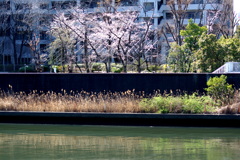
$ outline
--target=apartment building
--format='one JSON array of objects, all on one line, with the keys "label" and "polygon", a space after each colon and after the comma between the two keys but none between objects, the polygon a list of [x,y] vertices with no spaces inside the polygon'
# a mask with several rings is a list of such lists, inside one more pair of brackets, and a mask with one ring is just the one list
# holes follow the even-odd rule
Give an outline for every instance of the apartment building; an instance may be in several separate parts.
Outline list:
[{"label": "apartment building", "polygon": [[[193,19],[195,23],[199,24],[200,25],[208,25],[209,21],[215,13],[223,8],[223,4],[224,0],[192,0],[188,5],[187,0],[181,2],[183,3],[177,3],[180,1],[174,0],[140,0],[140,5],[144,7],[141,11],[141,17],[152,17],[152,24],[153,22],[155,28],[162,29],[160,28],[165,28],[166,37],[162,36],[160,37],[161,41],[160,40],[161,50],[161,58],[164,60],[168,52],[169,46],[166,41],[171,42],[175,41],[174,40],[172,35],[166,26],[169,25],[176,25],[176,17],[177,15],[179,19],[184,27],[188,24],[188,19]],[[229,0],[229,4],[233,4],[233,0]],[[229,10],[229,14],[231,12],[232,8]],[[186,4],[188,6],[185,8]],[[176,14],[176,15],[173,15],[173,13]],[[171,5],[174,4],[176,5]]]},{"label": "apartment building", "polygon": [[[29,64],[33,58],[35,52],[45,53],[47,45],[51,42],[51,38],[47,34],[49,22],[51,22],[54,14],[56,14],[56,10],[63,10],[69,12],[72,7],[82,7],[88,12],[102,12],[106,8],[104,0],[0,0],[0,64],[11,64],[15,63],[20,64]],[[165,28],[166,24],[174,24],[174,17],[171,6],[169,4],[175,1],[175,10],[179,11],[178,0],[107,0],[111,5],[116,7],[118,11],[133,10],[140,12],[140,20],[144,20],[146,18],[151,18],[154,28],[160,29]],[[191,17],[195,22],[201,25],[205,25],[208,23],[208,19],[212,11],[221,8],[222,0],[192,0],[184,12],[183,24],[186,25]],[[155,61],[160,58],[164,60],[167,54],[169,47],[166,41],[171,42],[173,41],[171,34],[166,31],[166,35],[158,37],[160,41],[161,50],[154,60]]]}]

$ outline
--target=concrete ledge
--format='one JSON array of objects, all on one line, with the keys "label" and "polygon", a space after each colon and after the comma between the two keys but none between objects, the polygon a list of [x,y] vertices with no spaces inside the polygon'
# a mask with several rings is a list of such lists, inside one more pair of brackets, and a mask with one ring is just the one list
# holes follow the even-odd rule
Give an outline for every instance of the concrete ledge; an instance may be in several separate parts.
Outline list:
[{"label": "concrete ledge", "polygon": [[199,127],[240,127],[240,115],[215,115],[205,114],[207,115],[201,114],[196,115],[194,114],[141,114],[135,113],[137,114],[107,113],[73,113],[51,112],[15,112],[9,111],[11,112],[0,112],[0,123],[18,123],[41,124],[56,124],[89,125],[113,125],[136,126],[176,126]]}]

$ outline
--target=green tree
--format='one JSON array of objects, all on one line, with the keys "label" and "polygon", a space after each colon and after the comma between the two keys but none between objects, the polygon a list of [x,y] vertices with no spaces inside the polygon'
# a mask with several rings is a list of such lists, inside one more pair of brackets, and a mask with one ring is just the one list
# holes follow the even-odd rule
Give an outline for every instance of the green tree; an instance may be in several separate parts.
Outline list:
[{"label": "green tree", "polygon": [[220,105],[229,104],[233,98],[234,92],[233,86],[227,83],[227,76],[223,75],[219,76],[221,77],[216,77],[210,78],[207,82],[207,86],[209,87],[204,89],[206,90],[208,95],[209,95],[216,101],[220,101]]},{"label": "green tree", "polygon": [[217,38],[216,35],[203,33],[199,40],[198,41],[199,49],[196,53],[197,63],[199,69],[203,72],[212,72],[218,68],[225,63],[225,53],[223,48],[220,43],[219,43]]},{"label": "green tree", "polygon": [[196,70],[194,66],[196,58],[195,57],[195,52],[199,49],[198,40],[203,33],[207,33],[207,29],[205,26],[201,27],[194,23],[192,19],[190,19],[188,25],[187,25],[185,30],[181,30],[180,35],[184,38],[183,43],[184,41],[184,44],[180,46],[176,43],[172,43],[171,47],[169,51],[168,62],[173,65],[173,68],[174,72],[191,72]]},{"label": "green tree", "polygon": [[185,68],[185,67],[184,63],[185,59],[184,53],[181,47],[182,46],[180,46],[175,42],[174,41],[171,45],[171,47],[169,51],[168,59],[168,63],[173,66],[173,71],[176,72],[184,72]]},{"label": "green tree", "polygon": [[240,61],[240,39],[236,38],[227,38],[227,39],[223,37],[222,37],[218,40],[219,46],[220,44],[222,48],[224,53],[225,53],[225,62],[236,61]]},{"label": "green tree", "polygon": [[235,32],[234,38],[240,39],[240,26],[238,26]]},{"label": "green tree", "polygon": [[198,40],[203,33],[207,33],[207,29],[206,26],[203,26],[201,27],[195,23],[194,23],[192,19],[191,18],[188,22],[188,25],[187,25],[185,30],[181,30],[180,34],[184,37],[184,41],[183,39],[185,45],[186,45],[185,47],[189,49],[192,52],[196,51],[199,47],[198,44]]}]

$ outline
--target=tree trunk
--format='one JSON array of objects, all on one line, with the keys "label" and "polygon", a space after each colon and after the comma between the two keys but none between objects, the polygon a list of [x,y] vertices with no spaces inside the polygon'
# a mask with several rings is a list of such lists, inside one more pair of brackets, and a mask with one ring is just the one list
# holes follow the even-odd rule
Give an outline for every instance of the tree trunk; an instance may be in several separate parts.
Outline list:
[{"label": "tree trunk", "polygon": [[142,58],[138,57],[137,64],[137,72],[140,73],[141,73],[141,59]]}]

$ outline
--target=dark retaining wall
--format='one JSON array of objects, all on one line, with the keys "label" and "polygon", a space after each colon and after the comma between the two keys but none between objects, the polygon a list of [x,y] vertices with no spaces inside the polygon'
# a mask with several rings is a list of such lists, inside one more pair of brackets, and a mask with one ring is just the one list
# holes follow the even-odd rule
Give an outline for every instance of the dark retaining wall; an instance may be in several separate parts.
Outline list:
[{"label": "dark retaining wall", "polygon": [[0,123],[18,123],[41,124],[52,124],[91,125],[112,125],[135,126],[171,126],[204,127],[240,127],[240,115],[207,115],[173,114],[128,114],[106,113],[60,113],[38,112],[0,112]]},{"label": "dark retaining wall", "polygon": [[[68,92],[72,90],[75,91],[82,91],[82,90],[90,92],[111,91],[124,91],[129,90],[144,91],[147,93],[151,93],[155,90],[167,91],[172,90],[174,91],[177,90],[192,92],[198,91],[203,92],[206,87],[206,83],[209,78],[215,76],[219,76],[219,74],[70,74],[32,73],[22,74],[16,73],[0,73],[0,88],[5,91],[9,91],[9,85],[12,86],[14,91],[23,91],[28,92],[33,90],[44,91],[50,91],[61,92],[61,88]],[[239,88],[240,74],[226,74],[228,77],[228,81],[230,84],[234,84],[236,88]]]}]

